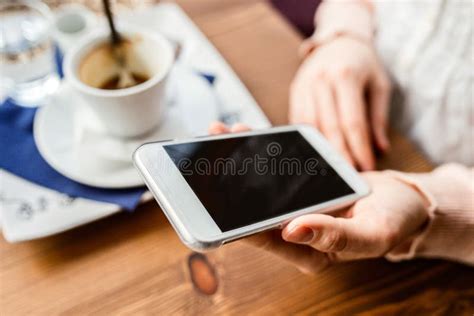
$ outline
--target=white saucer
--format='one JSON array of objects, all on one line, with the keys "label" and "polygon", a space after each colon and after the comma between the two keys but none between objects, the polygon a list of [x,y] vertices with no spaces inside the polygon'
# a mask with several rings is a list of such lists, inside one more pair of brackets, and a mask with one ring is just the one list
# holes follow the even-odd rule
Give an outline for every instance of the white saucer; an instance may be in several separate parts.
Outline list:
[{"label": "white saucer", "polygon": [[144,137],[131,139],[122,139],[106,135],[100,128],[96,119],[81,106],[82,100],[76,96],[67,83],[63,83],[55,96],[36,113],[34,124],[34,138],[39,151],[43,157],[52,167],[65,176],[84,184],[104,188],[123,188],[139,186],[143,185],[143,181],[134,167],[132,161],[132,153],[140,145],[146,142],[194,136],[207,134],[209,123],[218,119],[218,106],[214,92],[206,80],[193,72],[177,65],[171,74],[167,106],[158,128]]}]

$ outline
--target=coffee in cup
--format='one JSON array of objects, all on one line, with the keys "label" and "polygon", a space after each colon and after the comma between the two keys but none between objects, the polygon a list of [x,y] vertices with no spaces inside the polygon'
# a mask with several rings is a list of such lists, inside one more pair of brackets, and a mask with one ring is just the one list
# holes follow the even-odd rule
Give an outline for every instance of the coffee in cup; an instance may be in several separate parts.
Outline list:
[{"label": "coffee in cup", "polygon": [[107,133],[120,137],[135,137],[149,132],[159,124],[165,104],[165,95],[168,75],[173,65],[174,55],[172,47],[168,40],[158,33],[143,29],[127,27],[127,30],[119,30],[124,39],[121,44],[122,53],[125,60],[124,64],[128,73],[134,81],[134,86],[120,87],[119,83],[122,66],[118,63],[109,39],[108,29],[89,36],[82,41],[66,55],[64,65],[66,80],[83,100],[85,105],[99,120]]},{"label": "coffee in cup", "polygon": [[[86,84],[96,88],[111,90],[126,88],[143,83],[150,78],[150,72],[146,67],[146,62],[141,60],[142,56],[137,53],[134,48],[135,45],[140,45],[141,38],[136,36],[129,39],[124,39],[118,44],[114,46],[108,42],[99,45],[93,49],[84,57],[79,66],[79,78]],[[128,85],[120,85],[124,71],[130,78]],[[96,74],[98,69],[101,74]],[[95,69],[92,72],[90,68]]]}]

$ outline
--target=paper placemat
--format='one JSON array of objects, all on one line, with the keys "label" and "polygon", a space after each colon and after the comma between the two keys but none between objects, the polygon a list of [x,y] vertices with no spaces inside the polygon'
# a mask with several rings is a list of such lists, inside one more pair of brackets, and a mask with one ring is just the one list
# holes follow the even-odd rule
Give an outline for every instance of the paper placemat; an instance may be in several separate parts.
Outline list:
[{"label": "paper placemat", "polygon": [[[217,79],[214,86],[216,97],[224,115],[244,123],[254,128],[264,128],[269,127],[270,123],[243,84],[222,57],[179,6],[171,3],[163,3],[140,11],[128,12],[121,15],[119,19],[127,23],[140,25],[155,29],[163,33],[168,37],[178,41],[183,45],[180,62],[199,71],[214,74]],[[0,221],[5,239],[10,242],[16,242],[40,238],[61,232],[121,211],[119,207],[113,204],[98,202],[80,198],[72,198],[67,196],[24,180],[0,169]],[[143,195],[143,202],[152,199],[152,195],[148,192]]]}]

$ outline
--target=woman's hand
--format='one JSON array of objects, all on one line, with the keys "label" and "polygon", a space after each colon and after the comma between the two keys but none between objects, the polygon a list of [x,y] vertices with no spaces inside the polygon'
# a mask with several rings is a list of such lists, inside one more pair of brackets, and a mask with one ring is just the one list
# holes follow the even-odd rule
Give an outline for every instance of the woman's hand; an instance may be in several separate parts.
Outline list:
[{"label": "woman's hand", "polygon": [[[338,212],[337,217],[324,214],[309,214],[301,216],[289,222],[283,230],[272,230],[247,238],[243,240],[271,252],[296,265],[299,269],[305,272],[318,272],[334,263],[344,261],[383,256],[395,247],[403,242],[408,241],[421,230],[428,219],[427,201],[414,187],[393,177],[389,174],[380,172],[369,172],[361,174],[372,188],[371,194],[361,199],[350,207]],[[221,123],[214,123],[209,130],[211,134],[217,134],[250,130],[245,125],[239,124],[235,125],[230,129]]]},{"label": "woman's hand", "polygon": [[384,173],[371,172],[362,174],[373,190],[370,195],[356,202],[353,206],[339,212],[336,217],[324,214],[310,214],[301,216],[293,220],[282,230],[275,230],[252,236],[246,240],[254,245],[271,252],[294,264],[302,271],[308,273],[320,272],[332,264],[340,262],[368,258],[382,257],[395,247],[403,242],[408,240],[421,230],[428,218],[428,212],[426,208],[424,198],[412,187]]},{"label": "woman's hand", "polygon": [[[372,188],[371,194],[357,202],[352,206],[339,212],[336,217],[324,214],[311,214],[300,216],[289,223],[282,231],[280,240],[270,239],[264,247],[277,249],[276,253],[293,261],[301,270],[315,272],[325,268],[329,265],[337,262],[367,258],[372,258],[384,256],[395,247],[415,236],[425,224],[428,218],[427,201],[416,189],[386,173],[375,172],[361,174]],[[286,255],[293,246],[299,250],[292,250],[293,256]]]},{"label": "woman's hand", "polygon": [[335,147],[354,165],[363,170],[372,170],[376,166],[372,146],[373,140],[380,150],[385,151],[390,147],[386,132],[390,89],[390,82],[376,56],[374,49],[368,45],[350,37],[342,36],[319,47],[310,54],[300,67],[293,81],[290,91],[290,103],[289,118],[291,123],[308,123],[318,128]]}]

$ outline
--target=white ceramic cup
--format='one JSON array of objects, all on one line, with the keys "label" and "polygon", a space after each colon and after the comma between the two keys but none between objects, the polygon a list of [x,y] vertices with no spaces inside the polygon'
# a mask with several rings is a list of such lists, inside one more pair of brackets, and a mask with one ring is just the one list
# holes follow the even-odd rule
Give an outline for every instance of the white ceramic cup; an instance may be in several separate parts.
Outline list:
[{"label": "white ceramic cup", "polygon": [[165,96],[167,79],[174,62],[174,53],[171,45],[166,38],[158,33],[144,29],[128,27],[120,32],[124,37],[131,40],[134,58],[130,63],[131,67],[143,69],[148,72],[149,79],[143,83],[123,89],[109,90],[98,88],[96,83],[105,80],[114,71],[109,63],[99,58],[91,61],[86,67],[83,59],[109,41],[109,32],[105,29],[89,35],[70,51],[66,55],[64,62],[64,68],[66,80],[84,101],[84,105],[95,115],[103,127],[104,132],[117,137],[135,137],[145,134],[158,126],[165,106]]}]

